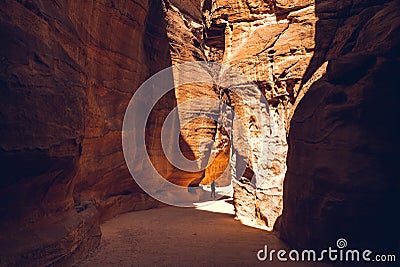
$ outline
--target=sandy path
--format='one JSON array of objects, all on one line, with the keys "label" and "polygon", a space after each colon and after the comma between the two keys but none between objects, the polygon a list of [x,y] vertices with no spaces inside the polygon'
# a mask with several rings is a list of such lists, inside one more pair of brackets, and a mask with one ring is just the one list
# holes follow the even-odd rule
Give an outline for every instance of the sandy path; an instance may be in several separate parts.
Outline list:
[{"label": "sandy path", "polygon": [[271,249],[287,248],[275,235],[266,231],[245,226],[234,220],[232,215],[233,209],[232,205],[228,204],[229,200],[220,200],[202,209],[217,211],[213,212],[187,208],[168,207],[124,214],[106,222],[101,226],[103,235],[100,247],[86,259],[76,266],[252,266],[256,265],[271,266],[322,266],[315,264],[285,263],[273,262],[261,262],[257,260],[256,253],[266,245]]}]

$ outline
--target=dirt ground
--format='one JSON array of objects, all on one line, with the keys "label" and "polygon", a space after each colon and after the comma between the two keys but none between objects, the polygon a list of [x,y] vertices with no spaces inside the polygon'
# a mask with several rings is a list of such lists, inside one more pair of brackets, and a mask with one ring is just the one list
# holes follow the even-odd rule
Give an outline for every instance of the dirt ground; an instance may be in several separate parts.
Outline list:
[{"label": "dirt ground", "polygon": [[80,262],[75,266],[252,266],[256,265],[265,266],[324,266],[317,263],[296,263],[280,262],[276,259],[272,262],[266,261],[262,262],[258,260],[256,254],[267,245],[269,249],[287,249],[287,246],[272,233],[267,231],[245,226],[234,220],[232,200],[228,198],[216,201],[200,209],[188,208],[168,207],[124,214],[105,222],[101,227],[103,235],[99,248],[85,259]]}]

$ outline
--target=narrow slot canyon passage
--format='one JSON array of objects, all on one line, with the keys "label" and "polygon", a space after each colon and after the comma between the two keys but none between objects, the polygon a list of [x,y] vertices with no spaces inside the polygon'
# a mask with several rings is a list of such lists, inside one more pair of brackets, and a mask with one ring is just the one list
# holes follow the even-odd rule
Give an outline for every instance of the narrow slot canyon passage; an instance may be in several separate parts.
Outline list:
[{"label": "narrow slot canyon passage", "polygon": [[[400,259],[400,218],[397,214],[400,194],[399,155],[400,94],[398,76],[400,72],[400,0],[79,0],[3,0],[0,5],[0,266],[366,266],[397,266]],[[323,254],[329,247],[344,257],[358,255],[359,259],[339,259],[326,255],[322,260],[281,260],[277,258],[278,251]],[[260,255],[272,257],[274,262],[258,259]]]}]

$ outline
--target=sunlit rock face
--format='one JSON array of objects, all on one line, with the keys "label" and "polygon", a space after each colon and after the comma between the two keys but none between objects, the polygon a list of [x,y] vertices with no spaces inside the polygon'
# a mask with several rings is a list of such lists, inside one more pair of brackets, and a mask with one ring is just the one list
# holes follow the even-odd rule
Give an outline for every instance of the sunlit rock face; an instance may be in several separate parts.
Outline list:
[{"label": "sunlit rock face", "polygon": [[[281,210],[282,204],[282,185],[285,168],[286,142],[286,122],[290,115],[289,110],[297,95],[297,91],[308,62],[312,55],[313,25],[315,21],[312,6],[304,2],[300,8],[282,5],[277,8],[264,2],[261,7],[257,7],[258,3],[233,3],[217,1],[211,2],[190,1],[183,5],[181,1],[171,1],[163,5],[167,34],[170,46],[171,64],[176,64],[193,61],[215,61],[239,70],[251,81],[258,85],[260,94],[264,94],[272,105],[270,111],[275,122],[274,135],[274,159],[269,158],[261,153],[260,140],[264,126],[252,113],[256,107],[245,108],[242,99],[225,88],[210,84],[188,84],[174,89],[176,101],[172,106],[180,106],[188,100],[201,97],[215,100],[235,108],[236,116],[241,118],[249,134],[247,145],[251,151],[245,177],[234,177],[244,183],[250,183],[254,174],[257,184],[253,188],[253,201],[249,203],[238,200],[237,211],[238,218],[254,223],[255,222],[272,226]],[[168,163],[163,152],[159,136],[167,108],[160,108],[151,125],[155,137],[150,137],[148,147],[153,163],[160,174],[173,183],[185,186],[207,184],[218,177],[217,183],[228,184],[231,175],[223,172],[229,166],[231,145],[225,129],[210,119],[198,118],[181,126],[181,149],[187,158],[193,160],[198,159],[200,166],[208,160],[209,166],[204,170],[195,173],[185,172],[175,168]],[[274,10],[278,13],[288,17],[287,10],[298,12],[290,15],[294,18],[303,17],[294,27],[300,27],[304,31],[297,33],[298,28],[290,28],[289,35],[284,35],[292,19],[278,18]],[[202,144],[206,140],[212,140],[214,156],[211,160],[204,156],[206,149]],[[239,207],[244,205],[257,206],[251,214],[241,211]],[[297,42],[301,35],[305,39],[296,47],[287,46],[287,39]],[[263,200],[268,198],[268,204],[261,207]],[[271,67],[274,61],[280,64],[275,67]],[[181,114],[186,112],[181,109]],[[270,157],[272,153],[267,153]]]},{"label": "sunlit rock face", "polygon": [[[400,6],[398,1],[374,2],[358,2],[340,7],[328,1],[321,1],[316,14],[321,20],[317,28],[316,47],[324,48],[320,43],[326,43],[325,27],[327,23],[337,25],[328,48],[318,52],[316,62],[323,62],[319,56],[324,54],[329,61],[326,75],[312,85],[299,104],[291,122],[289,138],[288,168],[284,184],[284,208],[279,230],[283,238],[295,247],[326,247],[334,244],[338,238],[345,238],[352,247],[367,247],[377,251],[397,253],[399,244],[399,237],[396,233],[399,223],[398,217],[393,211],[397,209],[399,191],[398,156],[399,145],[397,120],[400,113],[398,104],[399,94],[397,77],[400,69],[399,51],[400,45],[398,34],[400,27]],[[318,64],[309,66],[315,69]]]},{"label": "sunlit rock face", "polygon": [[[216,123],[212,120],[204,117],[191,120],[184,124],[182,118],[177,118],[179,125],[176,133],[171,129],[165,129],[170,132],[171,138],[176,137],[180,128],[179,148],[170,148],[174,150],[180,149],[187,159],[194,161],[198,159],[199,165],[199,171],[195,172],[189,172],[184,169],[174,167],[165,156],[161,142],[161,131],[165,120],[168,114],[173,108],[178,107],[180,117],[183,116],[184,112],[181,105],[187,101],[201,97],[218,100],[218,95],[213,84],[195,83],[191,83],[174,88],[168,95],[172,102],[166,106],[165,99],[162,104],[157,105],[148,124],[151,129],[148,130],[147,145],[150,157],[154,166],[162,177],[175,184],[182,186],[198,186],[210,171],[200,168],[200,165],[207,165],[209,159],[203,156],[206,151],[205,147],[201,145],[204,140],[214,140],[218,130]],[[165,25],[165,32],[167,40],[167,47],[164,48],[169,52],[170,60],[170,64],[174,65],[186,62],[201,61],[207,61],[204,49],[203,34],[202,11],[201,1],[173,1],[162,3],[163,22]],[[211,167],[213,173],[218,173],[220,169],[225,169],[229,160],[229,155],[226,157],[222,158]],[[218,151],[215,153],[224,154],[224,150]],[[178,77],[173,77],[178,83]],[[229,152],[229,147],[226,146]]]},{"label": "sunlit rock face", "polygon": [[[248,169],[243,177],[238,177],[242,180],[235,188],[235,205],[237,218],[246,223],[273,226],[282,209],[282,203],[283,181],[286,169],[286,159],[287,145],[286,140],[288,125],[294,106],[299,95],[299,89],[314,51],[315,25],[316,21],[314,1],[206,1],[204,10],[205,26],[205,42],[207,46],[207,52],[209,60],[216,60],[233,67],[244,73],[248,78],[256,83],[269,102],[270,114],[274,123],[274,153],[272,163],[268,165],[268,159],[260,157],[257,151],[261,147],[257,142],[261,136],[255,135],[248,141],[254,156],[250,159]],[[236,113],[246,120],[251,120],[251,114],[244,110]],[[251,179],[254,174],[258,175],[256,186],[250,184]],[[264,174],[260,163],[267,164],[267,170]]]},{"label": "sunlit rock face", "polygon": [[[308,66],[313,55],[316,17],[313,1],[276,2],[272,1],[210,1],[172,1],[163,3],[163,15],[166,26],[166,34],[168,39],[171,65],[193,61],[215,61],[239,70],[258,86],[260,93],[268,99],[271,117],[274,124],[273,139],[273,152],[262,155],[259,142],[263,126],[261,121],[255,120],[252,108],[240,108],[242,100],[227,90],[211,84],[188,84],[174,89],[175,103],[171,103],[168,108],[159,108],[150,122],[151,132],[156,133],[153,137],[148,137],[148,148],[153,163],[160,174],[168,180],[176,184],[185,186],[207,184],[220,176],[220,184],[229,183],[231,173],[221,175],[229,164],[231,154],[230,149],[231,145],[225,130],[211,119],[198,118],[181,126],[181,150],[189,160],[197,160],[202,164],[209,159],[203,155],[207,152],[202,144],[203,140],[213,140],[213,152],[216,156],[206,169],[195,173],[185,172],[174,167],[166,160],[159,137],[163,120],[167,115],[167,111],[193,98],[204,97],[216,100],[235,108],[236,116],[241,118],[249,134],[248,146],[250,151],[248,166],[243,176],[234,178],[241,181],[235,188],[236,217],[246,223],[266,225],[271,228],[282,209],[283,180],[286,169],[287,136],[288,124],[302,84]],[[251,188],[251,200],[241,200],[241,193],[246,194],[245,187]],[[325,70],[321,69],[318,77],[313,76],[314,80],[320,77]]]}]

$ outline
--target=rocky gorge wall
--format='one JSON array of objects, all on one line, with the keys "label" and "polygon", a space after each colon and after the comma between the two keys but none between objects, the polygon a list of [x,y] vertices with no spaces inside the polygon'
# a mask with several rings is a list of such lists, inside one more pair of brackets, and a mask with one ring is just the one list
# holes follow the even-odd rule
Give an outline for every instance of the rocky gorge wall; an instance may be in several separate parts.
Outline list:
[{"label": "rocky gorge wall", "polygon": [[[235,188],[235,205],[237,218],[247,224],[259,224],[272,228],[282,209],[283,182],[286,169],[286,163],[288,123],[307,69],[314,53],[315,24],[317,20],[313,1],[288,2],[250,1],[206,1],[202,4],[198,1],[170,1],[164,7],[172,64],[177,64],[190,61],[215,61],[234,68],[245,74],[248,79],[256,83],[260,91],[267,99],[270,105],[270,115],[275,124],[272,138],[274,143],[274,152],[271,159],[262,157],[259,141],[260,137],[260,121],[256,121],[251,109],[240,108],[242,100],[226,89],[213,86],[201,85],[201,90],[198,90],[199,85],[185,85],[175,90],[176,106],[195,97],[207,97],[219,101],[235,108],[236,115],[241,118],[246,128],[250,133],[249,144],[251,153],[244,177],[236,177],[240,182]],[[200,118],[184,125],[181,132],[187,151],[186,156],[190,159],[202,158],[203,153],[198,143],[207,138],[214,140],[217,158],[205,171],[197,173],[197,178],[192,174],[184,174],[173,169],[169,173],[164,171],[166,178],[182,185],[195,185],[199,183],[208,183],[226,168],[229,161],[229,140],[223,129],[210,120]],[[323,68],[314,75],[314,80],[323,74]],[[257,178],[257,186],[251,183],[253,176]],[[163,162],[163,156],[152,162]],[[160,155],[160,150],[157,145],[156,154]],[[186,180],[186,175],[190,180]]]},{"label": "rocky gorge wall", "polygon": [[[240,108],[241,101],[229,91],[212,85],[186,84],[167,94],[154,108],[146,128],[146,143],[149,155],[157,171],[170,181],[183,186],[206,184],[220,175],[229,163],[230,142],[224,129],[210,119],[199,118],[181,127],[181,150],[188,159],[201,159],[205,150],[198,144],[205,139],[214,140],[216,159],[203,171],[188,173],[171,166],[163,154],[160,139],[162,123],[174,107],[196,97],[208,97],[232,106],[250,132],[249,146],[251,157],[243,177],[239,177],[234,189],[235,216],[245,223],[275,227],[289,244],[296,247],[321,246],[334,242],[337,234],[350,235],[358,245],[384,244],[383,236],[390,236],[390,244],[395,244],[397,236],[388,234],[397,224],[392,215],[396,203],[395,194],[399,192],[398,177],[395,173],[398,130],[394,123],[398,117],[396,75],[399,69],[398,15],[399,7],[398,1],[227,0],[115,1],[7,1],[0,6],[1,61],[0,92],[0,156],[3,168],[0,191],[1,232],[0,236],[2,251],[0,265],[8,263],[21,264],[34,261],[41,265],[66,261],[97,246],[101,235],[98,223],[123,212],[156,207],[159,203],[145,194],[133,181],[124,161],[121,145],[121,133],[123,114],[134,91],[151,75],[168,66],[189,61],[215,61],[238,69],[257,85],[267,99],[275,126],[272,138],[275,150],[272,158],[262,158],[259,150],[260,124],[249,111]],[[370,229],[378,229],[368,241],[364,235]],[[254,174],[258,178],[255,186],[251,181]],[[45,234],[52,228],[52,235]]]},{"label": "rocky gorge wall", "polygon": [[[41,265],[66,261],[73,254],[79,255],[98,245],[101,236],[99,222],[122,212],[153,207],[159,204],[146,195],[133,181],[125,164],[121,147],[121,130],[124,111],[133,91],[155,70],[146,46],[164,39],[162,29],[152,28],[150,17],[157,15],[158,6],[150,10],[148,1],[5,1],[0,5],[1,43],[1,98],[0,155],[2,168],[0,196],[1,206],[1,264],[27,264],[31,262]],[[150,51],[157,59],[157,69],[168,65],[168,54],[163,59],[164,48],[157,43]]]},{"label": "rocky gorge wall", "polygon": [[[287,144],[286,139],[288,122],[307,68],[313,55],[314,49],[315,25],[316,21],[314,1],[212,1],[209,10],[205,10],[207,32],[205,41],[210,45],[211,54],[218,54],[220,61],[239,70],[256,83],[269,102],[270,115],[274,123],[274,152],[272,161],[264,175],[259,175],[257,186],[251,184],[252,175],[245,175],[235,187],[234,197],[236,213],[236,217],[245,223],[265,225],[271,229],[282,210],[282,202],[283,182],[286,169],[286,162]],[[253,174],[262,172],[258,162],[266,163],[268,159],[260,158],[257,134],[251,147],[254,157],[249,164],[247,173]],[[238,112],[238,116],[251,120],[251,116]]]},{"label": "rocky gorge wall", "polygon": [[[397,100],[399,95],[398,84],[396,77],[400,70],[399,52],[400,42],[398,35],[400,28],[399,19],[400,1],[351,1],[339,6],[327,1],[316,1],[316,14],[319,18],[316,30],[316,48],[315,55],[309,67],[310,73],[324,61],[329,61],[326,74],[312,84],[294,112],[288,137],[289,147],[286,177],[284,183],[284,206],[279,229],[282,238],[295,247],[301,248],[310,247],[325,248],[340,238],[346,238],[350,247],[370,248],[376,252],[389,253],[396,253],[400,246],[397,228],[399,219],[395,212],[400,190],[397,170],[399,145],[397,138],[399,131],[395,122],[400,114]],[[336,28],[328,46],[324,46],[326,35],[326,23]],[[318,55],[325,55],[324,60]]]},{"label": "rocky gorge wall", "polygon": [[[289,244],[301,248],[326,246],[335,242],[341,234],[351,240],[352,244],[362,247],[368,246],[381,250],[399,248],[399,236],[391,234],[399,223],[394,214],[396,196],[399,192],[399,180],[395,170],[398,146],[396,138],[398,131],[393,123],[399,115],[395,75],[399,70],[398,1],[212,1],[205,12],[206,40],[210,48],[209,54],[224,63],[236,67],[256,82],[270,103],[270,114],[274,119],[276,130],[276,143],[274,159],[262,186],[251,186],[242,176],[242,182],[235,186],[234,198],[236,215],[242,222],[272,227],[283,209],[283,214],[275,227]],[[289,156],[286,160],[287,145],[286,139],[289,135]],[[384,100],[383,95],[392,95],[391,100]],[[374,228],[372,236],[365,234]],[[380,107],[376,102],[382,103],[385,107]],[[252,172],[260,171],[253,167]]]}]

